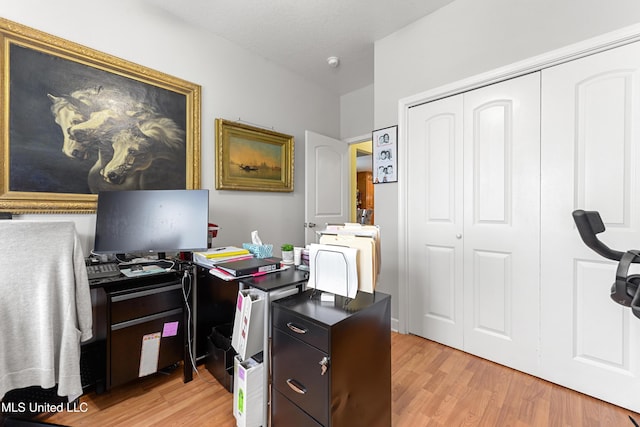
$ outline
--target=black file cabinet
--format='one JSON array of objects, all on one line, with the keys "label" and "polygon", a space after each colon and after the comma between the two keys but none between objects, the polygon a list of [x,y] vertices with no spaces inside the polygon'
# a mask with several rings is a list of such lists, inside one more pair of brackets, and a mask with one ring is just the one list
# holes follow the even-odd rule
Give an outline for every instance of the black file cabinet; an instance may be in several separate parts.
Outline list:
[{"label": "black file cabinet", "polygon": [[272,341],[272,423],[274,427],[285,426],[318,426],[331,427],[346,426],[387,427],[391,425],[391,371],[390,296],[379,292],[372,294],[359,292],[354,300],[337,296],[332,303],[320,301],[319,292],[309,291],[273,302]]}]

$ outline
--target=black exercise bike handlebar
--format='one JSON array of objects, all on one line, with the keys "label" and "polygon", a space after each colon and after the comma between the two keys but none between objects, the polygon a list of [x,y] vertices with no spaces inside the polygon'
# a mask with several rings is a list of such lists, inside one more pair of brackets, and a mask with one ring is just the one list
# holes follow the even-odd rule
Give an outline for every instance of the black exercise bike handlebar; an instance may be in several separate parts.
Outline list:
[{"label": "black exercise bike handlebar", "polygon": [[629,275],[628,271],[631,263],[640,263],[640,251],[636,250],[631,250],[624,252],[612,250],[598,239],[597,234],[606,230],[598,211],[591,211],[577,210],[573,212],[574,220],[580,235],[584,243],[595,252],[604,257],[611,260],[618,261],[616,279],[612,286],[610,295],[613,301],[626,307],[630,307],[633,313],[636,317],[640,318],[640,274],[635,274]]},{"label": "black exercise bike handlebar", "polygon": [[622,252],[611,249],[598,239],[597,234],[605,231],[605,227],[598,211],[593,211],[575,210],[572,214],[579,233],[581,238],[586,245],[587,246],[600,255],[608,259],[616,261],[620,261],[625,252]]}]

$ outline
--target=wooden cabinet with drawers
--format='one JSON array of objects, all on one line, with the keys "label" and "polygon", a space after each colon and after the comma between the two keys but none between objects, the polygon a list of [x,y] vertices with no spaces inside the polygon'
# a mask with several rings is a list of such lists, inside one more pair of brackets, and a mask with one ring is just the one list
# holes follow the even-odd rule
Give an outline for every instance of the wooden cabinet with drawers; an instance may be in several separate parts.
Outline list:
[{"label": "wooden cabinet with drawers", "polygon": [[150,373],[169,367],[183,360],[185,352],[184,333],[185,320],[184,311],[184,301],[181,281],[178,274],[173,272],[140,279],[133,283],[129,281],[120,286],[115,285],[106,290],[107,300],[107,347],[106,390]]},{"label": "wooden cabinet with drawers", "polygon": [[279,300],[272,303],[273,316],[272,327],[272,423],[274,427],[283,426],[387,426],[391,425],[391,373],[390,296],[379,292],[372,294],[361,292],[353,299],[336,296],[334,302],[321,301],[319,292],[309,291]]}]

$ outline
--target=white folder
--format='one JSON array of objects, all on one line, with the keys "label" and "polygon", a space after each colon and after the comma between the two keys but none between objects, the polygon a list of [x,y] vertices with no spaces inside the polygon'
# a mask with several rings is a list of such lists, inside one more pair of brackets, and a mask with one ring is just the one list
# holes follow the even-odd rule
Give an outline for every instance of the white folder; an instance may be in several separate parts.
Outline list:
[{"label": "white folder", "polygon": [[252,290],[239,290],[238,296],[232,336],[232,346],[236,351],[241,359],[244,360],[262,351],[263,351],[264,321],[265,300],[262,295]]}]

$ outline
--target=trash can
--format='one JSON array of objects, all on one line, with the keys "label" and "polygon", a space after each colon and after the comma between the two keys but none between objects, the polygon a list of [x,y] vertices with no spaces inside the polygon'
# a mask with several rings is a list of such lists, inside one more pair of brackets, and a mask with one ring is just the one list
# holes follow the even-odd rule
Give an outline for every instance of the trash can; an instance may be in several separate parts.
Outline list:
[{"label": "trash can", "polygon": [[234,356],[237,354],[231,345],[231,336],[233,328],[232,324],[228,323],[213,327],[207,341],[208,353],[205,364],[207,369],[229,393],[233,391]]}]

